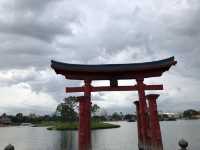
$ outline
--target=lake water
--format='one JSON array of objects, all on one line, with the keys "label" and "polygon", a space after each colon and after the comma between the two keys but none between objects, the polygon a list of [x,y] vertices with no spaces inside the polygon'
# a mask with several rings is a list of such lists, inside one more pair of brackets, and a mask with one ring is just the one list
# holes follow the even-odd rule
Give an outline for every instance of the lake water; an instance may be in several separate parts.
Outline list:
[{"label": "lake water", "polygon": [[[6,145],[10,143],[14,145],[16,150],[78,150],[78,136],[77,131],[49,131],[45,129],[47,128],[41,127],[2,127],[0,130],[0,149],[3,149]],[[92,131],[92,144],[93,150],[137,150],[137,122],[113,122],[120,125],[122,127],[114,129],[98,130]],[[178,143],[177,145],[179,139],[184,138],[189,142],[189,146],[190,150],[200,150],[200,120],[179,120],[177,121],[161,122],[161,126],[164,148],[166,150],[178,150]]]}]

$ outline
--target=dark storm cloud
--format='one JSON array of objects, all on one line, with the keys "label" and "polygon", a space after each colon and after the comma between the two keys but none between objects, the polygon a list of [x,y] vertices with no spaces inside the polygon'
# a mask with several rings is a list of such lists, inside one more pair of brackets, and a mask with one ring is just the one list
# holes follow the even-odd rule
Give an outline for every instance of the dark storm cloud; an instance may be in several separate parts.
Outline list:
[{"label": "dark storm cloud", "polygon": [[13,36],[12,37],[10,36],[6,37],[6,36],[0,36],[1,40],[4,37],[5,42],[2,42],[1,46],[0,46],[2,50],[1,51],[2,54],[7,55],[15,55],[16,57],[17,53],[19,55],[29,55],[33,56],[36,55],[40,56],[43,55],[47,55],[54,54],[55,53],[55,49],[53,49],[52,45],[36,39],[22,37],[18,36],[19,37]]},{"label": "dark storm cloud", "polygon": [[46,67],[50,62],[50,55],[52,55],[56,54],[56,49],[50,44],[45,43],[39,40],[30,38],[25,38],[18,36],[8,36],[0,35],[0,39],[3,39],[1,44],[0,47],[1,48],[0,55],[3,56],[0,60],[0,68],[5,70],[12,69],[18,69],[16,68],[23,69],[32,67],[41,68],[46,68]]},{"label": "dark storm cloud", "polygon": [[108,21],[107,26],[102,33],[101,43],[101,47],[105,48],[107,51],[107,52],[112,54],[112,52],[115,53],[118,51],[120,51],[125,49],[128,47],[139,47],[143,48],[145,47],[147,51],[148,51],[146,43],[149,37],[149,33],[145,30],[147,29],[141,30],[142,26],[136,23],[136,22],[142,19],[140,17],[140,9],[139,7],[135,7],[132,12],[119,14],[114,14],[110,16]]},{"label": "dark storm cloud", "polygon": [[56,1],[50,0],[44,0],[42,1],[38,0],[32,1],[34,0],[23,0],[15,1],[17,0],[13,1],[8,1],[6,6],[4,10],[3,8],[3,11],[6,15],[0,19],[0,32],[3,33],[14,34],[36,38],[49,42],[59,35],[68,35],[72,34],[71,30],[69,26],[69,23],[74,21],[77,16],[74,16],[74,13],[72,13],[66,14],[65,18],[62,17],[62,15],[56,15],[57,11],[54,11],[55,6],[60,2],[60,0]]},{"label": "dark storm cloud", "polygon": [[190,6],[187,10],[186,8],[184,14],[183,14],[179,16],[176,16],[180,18],[176,20],[175,23],[177,25],[174,30],[176,33],[181,35],[182,36],[188,36],[194,38],[200,34],[200,27],[199,29],[198,25],[200,22],[200,18],[198,17],[200,14],[200,2],[195,0],[196,1],[191,0],[193,1],[188,1],[188,5]]},{"label": "dark storm cloud", "polygon": [[48,42],[54,39],[56,37],[54,36],[63,35],[70,35],[72,34],[70,29],[69,28],[65,28],[65,25],[63,24],[59,24],[55,22],[50,22],[44,21],[46,22],[40,21],[42,22],[35,20],[33,17],[33,20],[23,20],[23,17],[22,20],[16,20],[11,23],[8,23],[0,22],[0,32],[3,33],[12,34],[16,34],[24,36],[27,36],[40,39]]},{"label": "dark storm cloud", "polygon": [[56,6],[60,4],[61,0],[56,1],[50,0],[39,1],[39,0],[34,1],[32,0],[22,0],[18,1],[16,0],[14,1],[6,1],[1,3],[5,4],[1,6],[0,9],[2,13],[0,16],[0,38],[1,42],[0,49],[1,47],[0,55],[3,56],[0,60],[0,69],[21,69],[25,68],[34,67],[37,69],[43,69],[49,67],[50,60],[60,54],[58,49],[56,45],[57,38],[61,37],[65,37],[72,36],[72,32],[71,25],[74,24],[79,23],[79,12],[69,12],[72,10],[66,10],[66,14],[60,13],[61,10]]},{"label": "dark storm cloud", "polygon": [[200,55],[199,43],[200,39],[200,31],[199,26],[200,20],[198,16],[200,15],[200,5],[199,1],[187,1],[188,7],[180,11],[177,11],[177,14],[169,14],[165,16],[166,20],[165,21],[166,24],[165,29],[170,32],[168,32],[165,36],[165,37],[160,39],[161,43],[157,44],[156,48],[160,48],[165,49],[170,52],[174,54],[179,62],[178,66],[178,70],[181,75],[188,76],[194,78],[199,79],[198,75],[200,71],[199,64],[200,66],[200,61],[198,58]]},{"label": "dark storm cloud", "polygon": [[13,5],[15,9],[20,10],[30,10],[35,11],[33,10],[37,11],[41,11],[46,7],[47,7],[49,3],[61,1],[62,0],[17,0],[13,1],[14,6],[13,4],[12,7]]}]

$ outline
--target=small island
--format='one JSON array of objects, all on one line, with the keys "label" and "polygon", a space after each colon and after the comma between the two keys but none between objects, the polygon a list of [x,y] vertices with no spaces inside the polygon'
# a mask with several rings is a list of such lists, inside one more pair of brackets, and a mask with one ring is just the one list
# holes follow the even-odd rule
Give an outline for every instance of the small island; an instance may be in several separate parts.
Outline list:
[{"label": "small island", "polygon": [[[42,122],[38,124],[35,124],[35,127],[47,127],[48,130],[78,130],[78,122]],[[109,123],[96,121],[92,121],[91,125],[91,129],[93,130],[102,129],[119,128],[121,126],[119,125]]]},{"label": "small island", "polygon": [[[78,130],[79,126],[79,119],[78,114],[76,110],[78,109],[77,101],[77,97],[71,96],[70,97],[64,98],[63,102],[58,105],[56,110],[56,114],[57,114],[54,121],[41,121],[34,124],[35,127],[40,127],[42,126],[47,127],[48,130]],[[102,118],[95,117],[95,113],[101,108],[96,104],[95,104],[91,106],[92,118],[91,125],[91,129],[95,130],[100,129],[120,128],[120,125],[110,124],[112,123],[107,123],[102,120]]]}]

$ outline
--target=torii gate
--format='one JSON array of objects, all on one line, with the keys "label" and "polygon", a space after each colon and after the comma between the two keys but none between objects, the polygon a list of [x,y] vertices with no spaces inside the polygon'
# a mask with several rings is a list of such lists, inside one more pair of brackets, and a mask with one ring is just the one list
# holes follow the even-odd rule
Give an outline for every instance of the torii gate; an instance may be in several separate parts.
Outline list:
[{"label": "torii gate", "polygon": [[[159,95],[155,94],[145,95],[145,90],[163,90],[163,85],[148,85],[144,84],[144,78],[155,77],[161,76],[163,72],[168,71],[171,66],[176,64],[174,57],[171,57],[166,59],[157,61],[141,63],[123,64],[115,64],[93,65],[89,65],[71,64],[53,61],[51,61],[51,66],[57,74],[61,74],[65,76],[66,79],[79,80],[84,80],[85,85],[81,87],[66,87],[66,92],[84,92],[84,96],[79,97],[79,150],[91,150],[91,131],[90,127],[91,115],[91,92],[106,91],[138,91],[139,100],[135,102],[137,114],[138,138],[138,144],[139,150],[163,150],[162,140],[159,122],[157,112],[157,107],[156,100]],[[136,85],[128,86],[118,86],[118,79],[135,79],[137,83]],[[90,84],[94,80],[110,80],[110,86],[101,86],[95,87]],[[148,101],[148,108],[147,105],[146,98]]]}]

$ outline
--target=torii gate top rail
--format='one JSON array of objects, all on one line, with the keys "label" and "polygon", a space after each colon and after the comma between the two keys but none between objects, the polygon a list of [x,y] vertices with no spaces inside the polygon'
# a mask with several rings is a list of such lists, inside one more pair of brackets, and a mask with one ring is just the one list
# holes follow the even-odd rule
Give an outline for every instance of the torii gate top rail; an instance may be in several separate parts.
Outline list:
[{"label": "torii gate top rail", "polygon": [[171,66],[176,64],[177,63],[174,59],[174,57],[169,58],[157,61],[141,63],[120,64],[110,64],[92,65],[88,65],[72,64],[59,62],[51,60],[51,66],[55,71],[57,74],[61,74],[65,76],[67,79],[80,80],[107,80],[128,79],[136,79],[141,78],[156,77],[161,76],[163,72],[168,71]]}]

